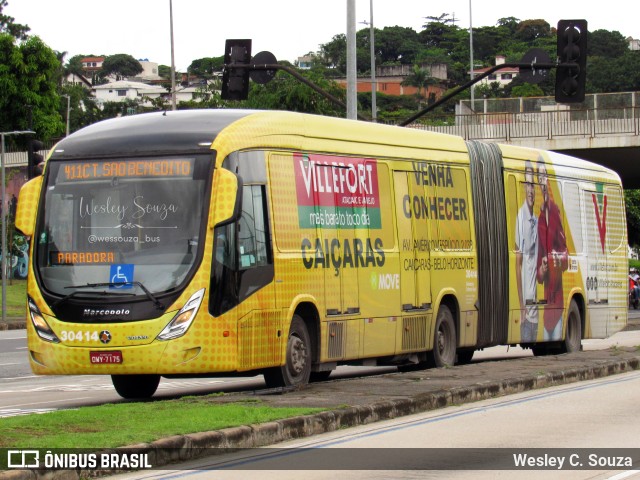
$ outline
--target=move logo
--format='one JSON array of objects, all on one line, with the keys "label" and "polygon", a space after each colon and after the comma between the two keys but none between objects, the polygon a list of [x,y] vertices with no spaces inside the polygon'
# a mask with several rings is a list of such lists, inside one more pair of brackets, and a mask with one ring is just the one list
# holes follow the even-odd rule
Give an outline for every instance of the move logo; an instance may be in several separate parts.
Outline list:
[{"label": "move logo", "polygon": [[400,290],[400,275],[396,273],[397,274],[386,273],[378,273],[372,272],[371,277],[371,285],[372,289],[377,290]]},{"label": "move logo", "polygon": [[299,219],[299,228],[362,229],[381,229],[380,206],[380,197],[378,183],[377,163],[371,160],[323,155],[307,155],[295,154],[294,159],[294,168]]},{"label": "move logo", "polygon": [[607,196],[603,192],[603,184],[599,183],[597,186],[598,193],[592,193],[592,197],[596,219],[597,227],[599,233],[599,237],[603,255],[605,251],[606,233],[607,227],[606,223],[607,213]]}]

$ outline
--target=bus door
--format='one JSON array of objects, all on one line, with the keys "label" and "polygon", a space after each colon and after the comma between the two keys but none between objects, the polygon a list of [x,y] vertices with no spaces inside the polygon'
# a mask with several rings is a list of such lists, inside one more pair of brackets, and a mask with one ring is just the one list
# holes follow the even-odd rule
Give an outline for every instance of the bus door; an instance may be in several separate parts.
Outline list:
[{"label": "bus door", "polygon": [[[324,214],[324,224],[322,230],[322,243],[324,251],[325,266],[324,271],[325,295],[325,306],[327,315],[352,315],[360,312],[359,298],[358,271],[359,264],[364,254],[362,248],[364,244],[359,238],[354,220],[356,213],[352,203],[347,200],[349,196],[342,189],[333,187],[333,200],[332,205],[325,205],[321,207]],[[323,176],[330,179],[341,176],[333,170],[349,168],[334,163],[322,167],[329,171]]]},{"label": "bus door", "polygon": [[397,229],[399,237],[400,255],[400,273],[401,307],[403,311],[428,310],[431,306],[430,259],[429,216],[429,202],[431,198],[432,187],[424,185],[416,180],[414,172],[395,171],[394,176]]}]

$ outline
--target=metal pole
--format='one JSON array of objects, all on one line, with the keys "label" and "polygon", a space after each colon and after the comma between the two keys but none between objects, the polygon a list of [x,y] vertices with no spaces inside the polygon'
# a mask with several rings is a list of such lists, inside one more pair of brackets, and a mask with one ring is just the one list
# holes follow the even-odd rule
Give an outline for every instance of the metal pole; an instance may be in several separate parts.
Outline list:
[{"label": "metal pole", "polygon": [[172,6],[172,0],[169,0],[170,14],[170,29],[171,51],[171,102],[172,110],[175,111],[176,109],[176,100],[175,77],[175,72],[174,49],[173,19]]},{"label": "metal pole", "polygon": [[[472,15],[472,0],[469,0],[469,14],[470,18],[469,22],[470,50],[470,78],[472,82],[474,78],[474,67],[473,44],[473,38]],[[474,103],[474,88],[473,83],[470,89],[471,112],[475,112]]]},{"label": "metal pole", "polygon": [[347,0],[347,119],[357,119],[357,86],[356,41],[355,0]]},{"label": "metal pole", "polygon": [[373,0],[370,0],[370,44],[371,66],[371,87],[372,95],[371,99],[372,117],[372,121],[375,122],[377,121],[377,115],[376,94],[377,88],[376,84],[375,57],[374,32],[373,13]]},{"label": "metal pole", "polygon": [[2,163],[1,170],[1,179],[2,185],[1,189],[2,205],[2,239],[1,243],[2,257],[1,265],[2,271],[2,322],[5,323],[6,319],[6,267],[7,263],[6,240],[6,207],[5,200],[6,196],[5,187],[5,133],[2,131],[1,138],[1,159]]},{"label": "metal pole", "polygon": [[70,131],[70,96],[68,95],[61,95],[62,97],[66,97],[67,101],[66,125],[66,135],[68,138]]},{"label": "metal pole", "polygon": [[[471,0],[469,0],[469,60],[471,63],[471,80],[473,80],[473,24],[471,14]],[[476,111],[474,104],[473,91],[473,84],[471,87],[471,111],[474,112]]]}]

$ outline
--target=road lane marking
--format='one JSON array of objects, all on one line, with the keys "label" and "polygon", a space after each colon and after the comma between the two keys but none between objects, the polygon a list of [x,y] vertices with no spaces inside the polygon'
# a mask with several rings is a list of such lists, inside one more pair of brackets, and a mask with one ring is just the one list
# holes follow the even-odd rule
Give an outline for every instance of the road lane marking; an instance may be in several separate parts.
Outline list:
[{"label": "road lane marking", "polygon": [[[27,403],[24,403],[12,405],[7,405],[0,407],[0,410],[5,410],[15,408],[22,408],[33,405],[40,405],[50,403],[60,403],[60,400],[55,400],[51,401],[47,401]],[[73,399],[74,401],[77,400],[90,399],[93,397],[78,397]]]}]

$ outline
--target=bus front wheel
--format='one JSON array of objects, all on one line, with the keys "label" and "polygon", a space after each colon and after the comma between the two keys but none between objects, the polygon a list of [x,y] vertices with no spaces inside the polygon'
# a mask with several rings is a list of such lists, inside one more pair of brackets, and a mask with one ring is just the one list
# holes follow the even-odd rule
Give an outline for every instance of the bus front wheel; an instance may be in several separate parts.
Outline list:
[{"label": "bus front wheel", "polygon": [[456,335],[454,319],[450,309],[445,305],[441,305],[437,313],[434,337],[433,350],[427,353],[428,362],[430,366],[438,367],[453,366],[455,362],[456,352]]},{"label": "bus front wheel", "polygon": [[301,385],[309,383],[311,372],[311,366],[312,358],[310,337],[306,326],[302,318],[296,314],[292,320],[287,341],[286,355],[285,364],[280,367],[270,368],[264,374],[266,384],[269,388]]},{"label": "bus front wheel", "polygon": [[112,382],[117,393],[122,397],[126,399],[146,399],[151,397],[156,391],[160,381],[160,375],[150,375],[140,374],[138,375],[111,375]]}]

